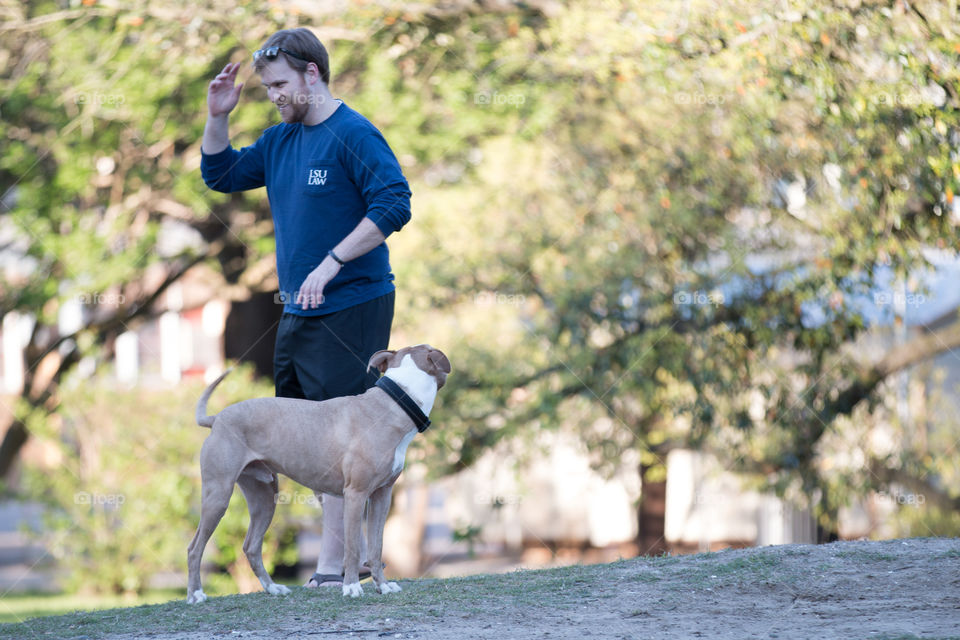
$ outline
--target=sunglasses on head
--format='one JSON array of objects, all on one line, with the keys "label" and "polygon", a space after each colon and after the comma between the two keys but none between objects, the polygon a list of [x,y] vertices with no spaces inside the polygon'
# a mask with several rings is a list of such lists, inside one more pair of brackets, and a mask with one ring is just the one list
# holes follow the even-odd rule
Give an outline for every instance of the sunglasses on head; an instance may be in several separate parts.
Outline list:
[{"label": "sunglasses on head", "polygon": [[310,62],[306,58],[287,49],[277,46],[270,47],[258,50],[253,53],[253,59],[255,63],[257,61],[262,57],[269,61],[275,60],[281,52],[288,55],[303,61]]}]

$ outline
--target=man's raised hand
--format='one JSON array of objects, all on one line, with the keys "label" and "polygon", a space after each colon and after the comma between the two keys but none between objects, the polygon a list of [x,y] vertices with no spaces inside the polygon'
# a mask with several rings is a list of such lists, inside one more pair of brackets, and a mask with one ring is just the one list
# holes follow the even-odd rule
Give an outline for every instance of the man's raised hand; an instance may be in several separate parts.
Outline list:
[{"label": "man's raised hand", "polygon": [[209,85],[208,90],[208,107],[209,115],[213,117],[229,114],[234,109],[238,102],[240,93],[243,87],[242,81],[239,85],[234,85],[241,63],[228,63]]}]

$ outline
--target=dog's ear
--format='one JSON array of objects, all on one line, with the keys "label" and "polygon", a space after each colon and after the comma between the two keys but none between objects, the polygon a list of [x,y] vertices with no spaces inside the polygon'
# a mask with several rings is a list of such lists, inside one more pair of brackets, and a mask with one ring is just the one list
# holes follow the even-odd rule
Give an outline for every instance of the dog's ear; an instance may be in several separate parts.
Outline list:
[{"label": "dog's ear", "polygon": [[395,355],[395,351],[385,350],[381,350],[372,355],[368,362],[367,371],[368,371],[372,368],[377,368],[381,374],[385,373],[388,364],[391,358]]},{"label": "dog's ear", "polygon": [[428,356],[428,361],[441,372],[448,374],[451,372],[451,365],[445,354],[437,350],[433,350]]},{"label": "dog's ear", "polygon": [[438,389],[442,388],[445,384],[447,376],[451,371],[451,366],[447,357],[441,351],[434,350],[427,354],[427,360],[437,381]]}]

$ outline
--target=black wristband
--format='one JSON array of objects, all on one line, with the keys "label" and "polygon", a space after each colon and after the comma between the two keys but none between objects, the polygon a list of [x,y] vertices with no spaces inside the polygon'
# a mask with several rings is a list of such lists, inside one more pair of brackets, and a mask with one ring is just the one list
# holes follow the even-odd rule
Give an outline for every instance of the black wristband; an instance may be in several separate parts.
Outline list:
[{"label": "black wristband", "polygon": [[336,254],[332,248],[328,253],[328,255],[332,258],[339,264],[344,267],[345,263],[345,262],[339,258]]}]

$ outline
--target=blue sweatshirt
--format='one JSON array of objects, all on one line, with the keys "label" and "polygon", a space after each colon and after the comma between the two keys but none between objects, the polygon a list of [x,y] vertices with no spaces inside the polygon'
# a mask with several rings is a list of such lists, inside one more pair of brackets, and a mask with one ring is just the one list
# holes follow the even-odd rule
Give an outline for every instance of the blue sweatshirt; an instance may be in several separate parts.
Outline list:
[{"label": "blue sweatshirt", "polygon": [[371,219],[386,237],[410,220],[410,190],[394,154],[377,128],[356,111],[342,103],[326,121],[312,126],[282,123],[267,129],[253,145],[237,150],[231,146],[217,154],[202,154],[201,171],[205,183],[213,190],[228,193],[266,186],[275,228],[277,268],[281,295],[288,313],[311,316],[332,313],[373,299],[394,290],[387,245],[383,243],[366,254],[347,263],[324,289],[324,303],[316,308],[304,310],[294,304],[297,292],[309,273],[366,217]]}]

